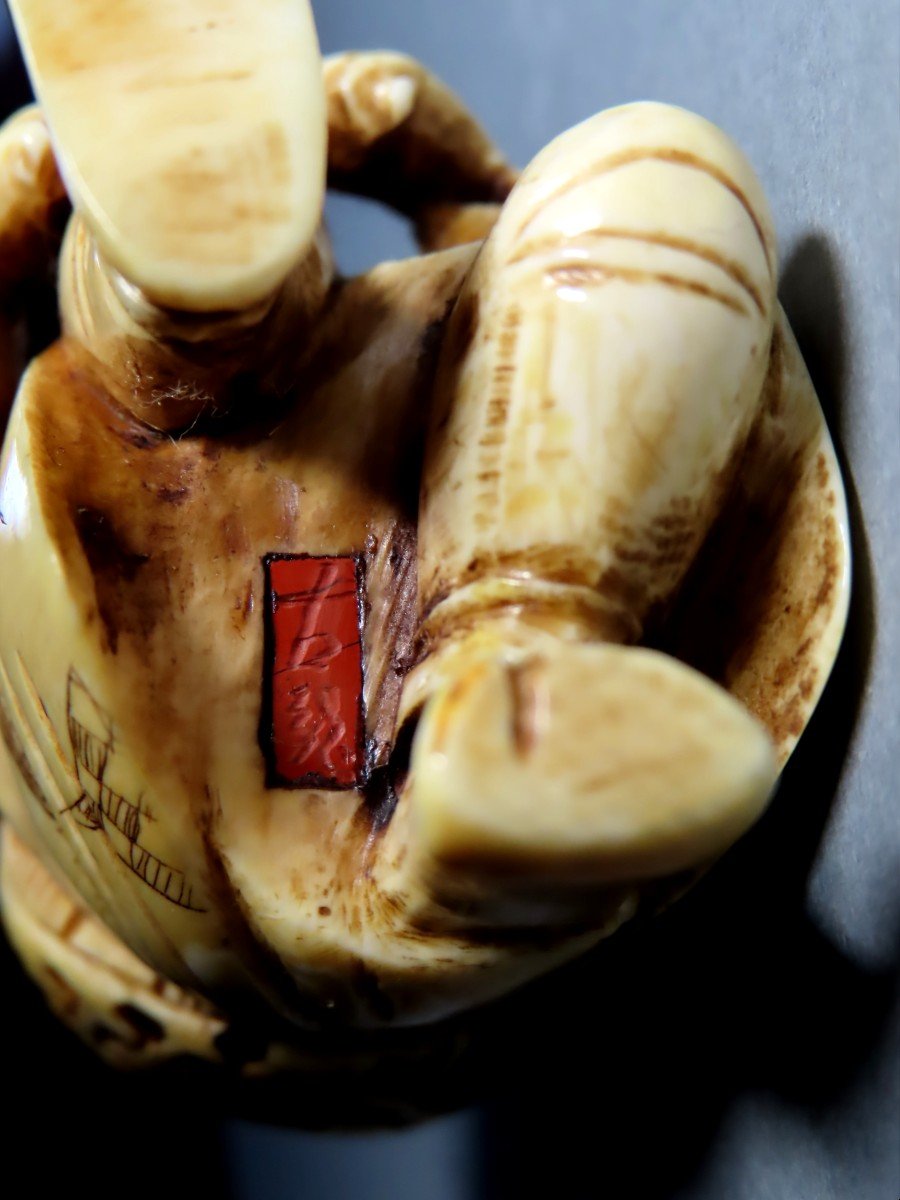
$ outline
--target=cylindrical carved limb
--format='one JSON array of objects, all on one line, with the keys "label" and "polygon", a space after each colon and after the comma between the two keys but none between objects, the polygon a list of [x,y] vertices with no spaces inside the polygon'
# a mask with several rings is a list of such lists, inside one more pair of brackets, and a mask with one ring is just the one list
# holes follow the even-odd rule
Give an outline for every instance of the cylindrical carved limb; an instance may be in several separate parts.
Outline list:
[{"label": "cylindrical carved limb", "polygon": [[110,389],[119,401],[158,430],[185,430],[202,416],[219,415],[253,387],[283,395],[288,374],[283,356],[295,357],[309,320],[318,313],[331,278],[329,254],[319,230],[326,163],[326,125],[321,63],[311,11],[306,0],[273,0],[262,8],[248,0],[187,0],[179,5],[134,4],[109,39],[96,38],[90,5],[80,0],[13,0],[11,7],[33,84],[41,100],[78,218],[71,226],[62,261],[60,292],[64,331],[80,340],[107,370]]},{"label": "cylindrical carved limb", "polygon": [[308,0],[182,0],[177,4],[137,2],[107,18],[100,37],[93,0],[11,0],[10,7],[31,79],[50,127],[72,202],[92,231],[105,260],[158,307],[203,314],[250,308],[277,289],[310,242],[319,223],[326,162],[324,104],[318,45]]},{"label": "cylindrical carved limb", "polygon": [[673,595],[711,525],[736,469],[764,381],[773,319],[775,255],[765,199],[745,159],[719,130],[682,110],[646,104],[609,111],[562,136],[540,155],[516,187],[456,306],[445,346],[423,483],[419,562],[421,660],[407,680],[400,719],[421,715],[397,828],[407,825],[412,847],[399,871],[410,890],[423,881],[431,902],[468,904],[475,894],[486,919],[505,920],[510,894],[523,890],[529,920],[552,919],[559,906],[536,899],[690,868],[722,851],[758,815],[775,779],[774,759],[765,731],[726,694],[666,656],[597,643],[634,643]]},{"label": "cylindrical carved limb", "polygon": [[[157,306],[111,266],[84,220],[72,222],[62,256],[60,292],[64,331],[79,340],[106,368],[106,382],[118,401],[156,429],[182,430],[232,411],[252,382],[259,393],[281,394],[296,376],[298,344],[310,343],[313,322],[322,310],[334,274],[330,246],[321,228],[284,283],[263,299],[222,312],[190,312]],[[450,91],[413,60],[394,54],[341,54],[325,61],[324,78],[327,95],[329,179],[334,185],[388,202],[415,218],[422,244],[435,250],[486,237],[516,176],[472,117]]]},{"label": "cylindrical carved limb", "polygon": [[516,174],[457,96],[419,63],[404,55],[383,52],[339,54],[326,59],[324,66],[328,119],[328,174],[330,186],[381,201],[412,218],[423,250],[441,249],[486,237],[500,212],[499,206],[515,182]]},{"label": "cylindrical carved limb", "polygon": [[258,405],[262,397],[283,395],[296,380],[298,356],[323,308],[333,277],[333,262],[329,243],[321,228],[306,253],[280,287],[265,299],[252,307],[219,313],[191,313],[157,307],[102,259],[95,241],[82,219],[77,216],[70,222],[61,254],[59,290],[63,332],[85,346],[104,369],[104,381],[119,403],[153,428],[169,431],[191,429],[201,420],[212,421],[237,411],[250,420],[259,414],[247,408],[248,398]]}]

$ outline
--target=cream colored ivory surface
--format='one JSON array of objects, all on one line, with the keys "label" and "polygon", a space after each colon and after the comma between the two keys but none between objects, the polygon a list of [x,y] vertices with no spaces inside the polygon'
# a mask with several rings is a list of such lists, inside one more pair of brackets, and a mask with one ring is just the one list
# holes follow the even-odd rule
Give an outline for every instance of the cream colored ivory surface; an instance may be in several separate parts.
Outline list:
[{"label": "cream colored ivory surface", "polygon": [[319,220],[325,161],[325,115],[317,39],[307,0],[187,0],[108,3],[104,0],[16,0],[10,5],[35,88],[50,126],[63,177],[73,200],[90,226],[108,261],[157,304],[200,312],[239,308],[260,300],[280,284],[311,239]]},{"label": "cream colored ivory surface", "polygon": [[[81,1036],[124,1001],[165,980],[147,1012],[173,1032],[149,1051],[111,1036],[96,1047],[117,1061],[210,1049],[237,993],[304,1027],[378,1028],[429,1023],[492,998],[588,947],[715,859],[757,819],[823,688],[839,644],[849,597],[849,548],[843,487],[823,415],[778,302],[772,219],[752,168],[721,130],[687,111],[648,102],[606,111],[555,139],[508,193],[514,175],[456,99],[408,59],[378,54],[330,60],[323,85],[306,4],[205,3],[107,6],[96,43],[77,36],[89,6],[18,2],[15,12],[77,216],[66,241],[61,287],[66,336],[25,372],[0,459],[0,697],[11,778],[0,798],[9,827],[2,866],[5,921],[27,967]],[[372,778],[345,790],[283,786],[267,777],[260,717],[266,657],[263,558],[269,554],[359,557],[363,565],[364,718]],[[488,236],[333,284],[331,255],[319,226],[326,111],[332,177],[405,209],[430,245]],[[126,99],[97,136],[97,98],[112,89]],[[191,160],[191,202],[174,203],[170,180]],[[267,172],[268,138],[285,144],[284,174]],[[87,944],[63,932],[74,911],[84,915]],[[68,1017],[53,972],[80,998]],[[444,206],[430,179],[455,180]]]}]

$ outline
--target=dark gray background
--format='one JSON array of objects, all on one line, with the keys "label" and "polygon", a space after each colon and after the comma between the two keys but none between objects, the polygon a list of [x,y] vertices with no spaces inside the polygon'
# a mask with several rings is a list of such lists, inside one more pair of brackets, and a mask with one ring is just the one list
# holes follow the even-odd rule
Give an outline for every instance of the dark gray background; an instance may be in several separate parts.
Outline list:
[{"label": "dark gray background", "polygon": [[[480,1200],[537,1195],[565,1200],[894,1200],[900,1193],[900,784],[898,495],[900,491],[900,137],[900,9],[895,1],[739,0],[556,0],[318,0],[315,6],[323,50],[384,47],[405,50],[427,63],[462,95],[514,161],[524,165],[554,134],[603,107],[643,97],[671,101],[697,110],[723,126],[748,153],[768,193],[780,238],[783,300],[811,367],[847,473],[857,565],[850,629],[832,682],[764,824],[674,914],[531,993],[503,1025],[506,1044],[481,1104],[404,1132],[357,1135],[303,1133],[221,1116],[209,1097],[184,1095],[170,1106],[151,1087],[118,1081],[93,1069],[40,1016],[34,996],[8,967],[12,1014],[23,1031],[12,1050],[12,1084],[22,1089],[21,1146],[35,1130],[53,1131],[56,1153],[39,1155],[41,1179],[93,1186],[97,1195],[184,1194],[191,1180],[203,1195],[268,1200]],[[356,201],[336,197],[328,207],[340,263],[349,271],[410,250],[403,223]],[[1,80],[9,97],[21,79],[5,60]],[[43,1047],[36,1060],[28,1036]]]}]

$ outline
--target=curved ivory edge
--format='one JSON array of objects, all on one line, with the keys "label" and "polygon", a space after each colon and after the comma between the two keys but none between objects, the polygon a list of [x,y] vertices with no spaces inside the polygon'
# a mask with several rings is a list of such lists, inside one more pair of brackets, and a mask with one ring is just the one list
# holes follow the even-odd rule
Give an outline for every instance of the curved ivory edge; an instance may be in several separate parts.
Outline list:
[{"label": "curved ivory edge", "polygon": [[780,769],[785,765],[812,717],[836,661],[847,620],[851,591],[852,557],[846,495],[835,450],[820,403],[784,312],[777,310],[771,358],[757,417],[750,433],[734,491],[692,573],[663,639],[666,650],[717,680],[764,723],[773,740]]},{"label": "curved ivory edge", "polygon": [[486,924],[555,924],[566,911],[584,916],[623,889],[690,870],[722,854],[762,814],[777,779],[777,765],[768,732],[738,701],[698,672],[659,652],[635,647],[565,643],[541,632],[513,650],[498,632],[476,635],[441,664],[442,679],[426,704],[417,729],[402,803],[406,808],[404,853],[385,853],[394,866],[383,885],[404,896],[414,921],[442,924],[441,908],[476,914]]},{"label": "curved ivory edge", "polygon": [[225,1020],[205,1001],[157,975],[52,878],[44,866],[8,823],[3,826],[0,850],[0,883],[3,921],[8,937],[27,971],[41,989],[55,1014],[86,1043],[116,1067],[139,1067],[186,1054],[220,1062],[215,1040],[228,1028]]},{"label": "curved ivory edge", "polygon": [[822,454],[826,481],[819,489],[833,495],[832,514],[836,527],[839,559],[835,565],[835,587],[833,599],[820,628],[817,639],[819,670],[816,683],[808,696],[802,715],[802,729],[784,740],[778,749],[782,767],[786,763],[812,716],[825,688],[838,655],[847,624],[852,588],[852,571],[853,561],[850,523],[845,487],[833,441],[824,413],[797,342],[783,309],[779,304],[776,328],[784,339],[784,388],[795,416],[795,426],[799,431],[807,420],[813,427],[806,441],[810,459]]},{"label": "curved ivory edge", "polygon": [[281,283],[313,237],[320,219],[325,183],[326,145],[325,103],[317,36],[308,0],[272,0],[262,7],[253,0],[185,0],[177,4],[108,5],[102,12],[84,0],[12,0],[11,8],[31,79],[49,125],[61,171],[74,204],[89,225],[107,261],[157,306],[200,312],[240,309],[260,301]]}]

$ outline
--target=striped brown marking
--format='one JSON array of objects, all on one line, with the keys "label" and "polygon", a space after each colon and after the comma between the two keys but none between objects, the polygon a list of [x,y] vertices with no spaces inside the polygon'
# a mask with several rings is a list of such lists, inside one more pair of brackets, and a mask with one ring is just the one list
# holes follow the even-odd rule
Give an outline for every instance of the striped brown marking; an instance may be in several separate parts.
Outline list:
[{"label": "striped brown marking", "polygon": [[188,882],[183,871],[170,866],[135,841],[129,841],[128,852],[114,849],[121,862],[156,893],[179,907],[196,912],[208,911],[193,900],[193,885]]},{"label": "striped brown marking", "polygon": [[231,83],[240,82],[253,78],[255,72],[245,69],[211,71],[200,75],[180,75],[162,76],[155,73],[145,75],[130,83],[122,85],[122,92],[139,94],[166,89],[199,86],[218,83]]},{"label": "striped brown marking", "polygon": [[[760,293],[749,274],[739,262],[722,254],[714,248],[690,239],[657,231],[631,230],[619,227],[598,226],[581,232],[571,240],[576,243],[583,240],[622,239],[660,246],[693,255],[719,268],[749,295],[761,316],[767,317],[766,306]],[[510,260],[510,264],[514,265],[539,254],[560,249],[560,238],[554,234],[531,241],[521,248]]]},{"label": "striped brown marking", "polygon": [[[551,382],[552,348],[556,340],[557,304],[544,304],[538,321],[529,327],[530,341],[542,351],[538,354],[540,377],[529,379],[526,385],[526,404],[522,405],[511,434],[507,458],[508,474],[520,487],[535,476],[532,469],[535,464],[540,468],[556,460],[571,460],[571,445],[560,446],[561,436],[550,427],[546,413],[554,408]],[[529,444],[533,435],[539,439],[536,449],[530,451]],[[515,495],[507,497],[507,513],[515,502]],[[549,398],[549,407],[544,403]]]},{"label": "striped brown marking", "polygon": [[602,158],[571,177],[542,199],[536,208],[528,215],[520,226],[517,238],[522,236],[541,213],[547,209],[551,203],[583,183],[593,181],[605,174],[625,166],[644,161],[659,161],[700,171],[728,190],[745,210],[753,225],[761,244],[770,275],[772,267],[768,245],[760,220],[743,190],[723,171],[713,164],[691,153],[670,147],[647,148],[635,147]]},{"label": "striped brown marking", "polygon": [[590,263],[578,264],[564,263],[549,266],[545,273],[547,279],[558,286],[581,287],[596,287],[616,279],[629,283],[641,284],[658,283],[676,290],[691,293],[717,302],[743,316],[750,316],[746,307],[732,295],[696,281],[665,272],[655,272],[606,264],[605,265]]},{"label": "striped brown marking", "polygon": [[508,422],[515,371],[514,357],[521,320],[521,309],[512,305],[505,314],[499,335],[495,364],[491,376],[490,398],[486,407],[485,430],[479,442],[480,451],[478,479],[481,485],[475,497],[474,522],[479,529],[488,529],[499,504],[500,462],[508,436]]}]

